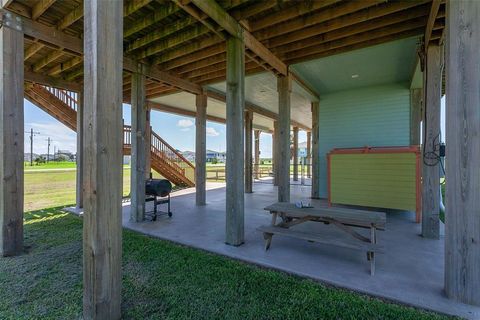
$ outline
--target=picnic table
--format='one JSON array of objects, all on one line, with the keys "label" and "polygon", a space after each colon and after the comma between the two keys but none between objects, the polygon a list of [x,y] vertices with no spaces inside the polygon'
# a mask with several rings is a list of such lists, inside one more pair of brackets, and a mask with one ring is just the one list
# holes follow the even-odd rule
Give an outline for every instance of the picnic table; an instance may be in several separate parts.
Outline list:
[{"label": "picnic table", "polygon": [[[272,214],[271,224],[262,226],[257,229],[263,233],[265,241],[265,250],[269,249],[271,245],[273,235],[280,235],[324,244],[337,246],[365,251],[370,262],[370,274],[374,276],[375,270],[375,253],[383,253],[383,247],[377,243],[377,230],[384,230],[386,223],[386,214],[383,212],[361,210],[339,207],[322,206],[307,208],[298,208],[294,203],[276,203],[264,208]],[[320,222],[334,226],[344,233],[340,235],[323,234],[319,232],[308,232],[292,229],[293,227],[309,221]],[[354,228],[366,228],[370,229],[370,237],[366,237],[355,230]],[[277,224],[277,218],[281,219]]]}]

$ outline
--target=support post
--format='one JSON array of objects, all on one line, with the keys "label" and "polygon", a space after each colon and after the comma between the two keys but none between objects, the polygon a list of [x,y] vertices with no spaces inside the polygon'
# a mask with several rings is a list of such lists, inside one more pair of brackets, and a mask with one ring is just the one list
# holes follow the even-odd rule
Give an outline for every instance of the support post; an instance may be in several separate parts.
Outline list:
[{"label": "support post", "polygon": [[277,88],[279,96],[279,115],[278,150],[278,197],[278,202],[290,202],[290,160],[291,156],[290,149],[290,113],[291,77],[289,76],[279,76],[277,80]]},{"label": "support post", "polygon": [[254,175],[255,179],[259,179],[260,159],[260,137],[261,131],[259,130],[254,130],[254,159],[255,167],[254,169],[255,173]]},{"label": "support post", "polygon": [[23,220],[24,198],[24,112],[23,104],[24,90],[24,37],[21,28],[21,23],[12,19],[7,27],[5,23],[0,28],[0,65],[2,69],[0,76],[0,255],[5,256],[20,255],[23,251]]},{"label": "support post", "polygon": [[83,96],[83,92],[79,92],[77,102],[77,117],[76,121],[77,127],[77,143],[76,166],[76,209],[83,209],[83,199],[84,165],[83,153],[84,145],[84,117]]},{"label": "support post", "polygon": [[149,179],[150,178],[152,169],[151,168],[151,152],[152,130],[153,132],[151,125],[151,109],[147,104],[146,115],[146,129],[145,146],[146,152],[145,179]]},{"label": "support post", "polygon": [[293,127],[293,181],[298,181],[298,156],[298,135],[299,131],[298,127]]},{"label": "support post", "polygon": [[430,45],[427,50],[426,61],[425,84],[425,107],[424,130],[423,158],[422,183],[422,235],[427,238],[439,239],[439,209],[440,195],[439,191],[440,185],[440,162],[439,155],[440,133],[440,107],[442,76],[441,55],[440,46],[436,45]]},{"label": "support post", "polygon": [[311,197],[315,199],[320,198],[319,190],[320,184],[319,186],[320,172],[320,167],[319,160],[320,162],[319,149],[319,102],[312,102],[312,178]]},{"label": "support post", "polygon": [[480,278],[480,167],[477,161],[480,157],[480,73],[478,61],[478,51],[480,47],[480,1],[447,1],[447,16],[446,41],[447,45],[446,60],[446,137],[447,141],[446,180],[445,255],[445,291],[449,298],[469,304],[480,306],[480,292],[479,288]]},{"label": "support post", "polygon": [[226,43],[227,51],[227,68],[226,73],[227,77],[226,108],[226,138],[227,142],[226,169],[226,243],[235,246],[241,245],[244,241],[244,138],[243,125],[244,121],[245,67],[244,61],[245,49],[243,41],[239,38],[233,37],[228,37]]},{"label": "support post", "polygon": [[131,94],[131,121],[132,125],[131,132],[131,184],[131,198],[130,221],[135,222],[142,222],[145,218],[145,178],[147,174],[146,166],[147,162],[147,133],[149,127],[147,126],[148,108],[146,102],[146,97],[145,84],[146,78],[143,72],[143,68],[142,64],[138,64],[138,72],[132,73]]},{"label": "support post", "polygon": [[276,119],[274,122],[274,131],[272,135],[272,162],[273,182],[274,186],[278,186],[278,135],[279,129],[278,122]]},{"label": "support post", "polygon": [[307,131],[307,149],[306,154],[307,152],[306,158],[307,174],[307,178],[311,178],[311,131]]},{"label": "support post", "polygon": [[196,116],[195,121],[196,129],[195,152],[195,176],[196,198],[196,205],[201,206],[206,204],[206,129],[207,107],[207,94],[200,94],[196,96]]},{"label": "support post", "polygon": [[247,110],[245,113],[245,193],[253,193],[253,165],[252,150],[253,138],[252,134],[253,126],[253,112]]},{"label": "support post", "polygon": [[424,90],[420,88],[410,89],[410,145],[420,145],[420,127],[422,116],[423,91]]},{"label": "support post", "polygon": [[123,141],[122,112],[123,20],[123,1],[101,1],[89,0],[84,2],[84,122],[85,131],[84,152],[85,179],[84,184],[83,259],[83,318],[88,319],[121,319],[122,247],[122,211]]}]

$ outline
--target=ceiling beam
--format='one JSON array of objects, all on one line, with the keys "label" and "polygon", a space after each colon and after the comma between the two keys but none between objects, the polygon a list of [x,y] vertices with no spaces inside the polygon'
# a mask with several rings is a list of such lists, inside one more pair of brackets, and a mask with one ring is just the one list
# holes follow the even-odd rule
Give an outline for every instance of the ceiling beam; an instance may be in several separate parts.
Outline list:
[{"label": "ceiling beam", "polygon": [[32,18],[33,20],[37,20],[46,10],[56,2],[56,0],[37,0],[36,4],[33,6],[32,11]]},{"label": "ceiling beam", "polygon": [[429,44],[431,37],[436,18],[440,7],[441,1],[442,0],[433,0],[432,2],[430,11],[427,23],[425,30],[425,50],[426,50]]},{"label": "ceiling beam", "polygon": [[[43,41],[54,47],[62,48],[66,48],[73,53],[80,56],[83,55],[83,39],[68,35],[62,32],[57,30],[53,27],[49,27],[26,18],[20,18],[23,23],[25,35],[35,39],[38,39]],[[196,94],[201,93],[201,87],[198,85],[160,70],[156,67],[152,66],[147,66],[145,75],[150,78],[161,82],[182,90]],[[124,70],[131,72],[137,72],[137,63],[130,58],[124,56]],[[12,13],[14,20],[17,16]],[[3,13],[0,17],[4,17]]]},{"label": "ceiling beam", "polygon": [[306,91],[309,96],[307,98],[311,99],[311,102],[318,102],[320,99],[319,93],[306,81],[299,75],[297,73],[290,69],[290,76],[291,74],[293,80],[302,88]]},{"label": "ceiling beam", "polygon": [[245,46],[249,49],[262,60],[270,65],[278,74],[287,75],[288,71],[287,65],[285,64],[260,42],[247,30],[231,16],[214,0],[191,0],[195,5],[231,35],[244,40]]},{"label": "ceiling beam", "polygon": [[37,73],[32,72],[28,70],[24,70],[24,80],[28,82],[36,83],[54,87],[64,89],[71,91],[80,92],[83,86],[79,83],[66,81],[60,78],[52,77]]},{"label": "ceiling beam", "polygon": [[[247,101],[245,101],[245,109],[252,112],[265,117],[273,120],[277,120],[279,116],[274,112],[269,110]],[[206,89],[206,93],[208,97],[224,103],[226,103],[226,98],[225,94],[216,90],[210,89]],[[305,125],[291,119],[291,125],[301,128],[303,130],[309,131],[312,129]]]},{"label": "ceiling beam", "polygon": [[[160,111],[174,114],[187,116],[195,118],[196,116],[196,112],[194,111],[179,108],[168,105],[161,103],[151,101],[147,101],[147,106],[152,109]],[[207,115],[207,120],[213,122],[225,124],[226,120],[220,117],[213,116],[211,115]]]}]

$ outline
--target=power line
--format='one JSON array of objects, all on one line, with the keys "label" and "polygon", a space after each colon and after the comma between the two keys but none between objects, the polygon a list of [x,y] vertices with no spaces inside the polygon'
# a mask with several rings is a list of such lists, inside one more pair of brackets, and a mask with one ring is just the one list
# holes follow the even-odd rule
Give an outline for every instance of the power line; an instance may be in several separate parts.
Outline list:
[{"label": "power line", "polygon": [[40,132],[34,132],[33,128],[31,128],[30,132],[24,132],[26,133],[30,133],[30,166],[33,166],[33,150],[34,136],[40,135]]}]

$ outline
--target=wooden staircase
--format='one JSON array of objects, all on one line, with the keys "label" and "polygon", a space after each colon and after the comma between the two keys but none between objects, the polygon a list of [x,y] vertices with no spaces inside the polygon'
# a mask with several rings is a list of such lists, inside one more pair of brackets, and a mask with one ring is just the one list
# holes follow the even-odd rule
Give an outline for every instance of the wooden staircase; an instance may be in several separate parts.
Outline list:
[{"label": "wooden staircase", "polygon": [[[182,155],[152,130],[151,133],[151,165],[154,170],[177,186],[186,187],[192,187],[195,185],[194,180],[194,173],[195,167]],[[69,92],[65,90],[48,87],[36,84],[25,84],[25,98],[74,131],[76,131],[77,126],[76,122],[77,114],[77,102],[75,93]],[[131,155],[131,126],[124,126],[124,146],[123,150],[125,155]]]}]

